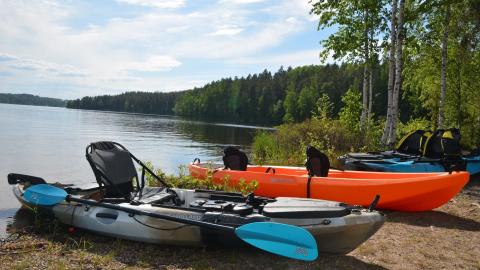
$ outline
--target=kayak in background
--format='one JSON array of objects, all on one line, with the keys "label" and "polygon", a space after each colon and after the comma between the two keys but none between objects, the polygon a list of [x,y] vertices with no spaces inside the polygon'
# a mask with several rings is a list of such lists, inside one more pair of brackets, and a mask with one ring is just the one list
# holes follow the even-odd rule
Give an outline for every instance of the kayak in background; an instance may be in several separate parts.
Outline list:
[{"label": "kayak in background", "polygon": [[464,170],[468,171],[470,175],[475,176],[480,173],[480,154],[470,154],[472,155],[463,156],[459,159],[437,159],[421,158],[409,159],[395,158],[373,159],[361,159],[344,156],[340,157],[341,169],[348,170],[368,171],[387,172],[403,172],[408,173],[431,172],[447,172],[453,170]]},{"label": "kayak in background", "polygon": [[461,155],[460,139],[461,137],[458,129],[453,128],[445,130],[438,130],[433,133],[429,131],[417,130],[410,133],[403,137],[399,142],[395,150],[391,151],[359,153],[349,153],[338,158],[340,162],[340,169],[349,170],[392,172],[447,172],[457,170],[467,170],[472,175],[480,174],[480,151],[477,149],[466,155]]}]

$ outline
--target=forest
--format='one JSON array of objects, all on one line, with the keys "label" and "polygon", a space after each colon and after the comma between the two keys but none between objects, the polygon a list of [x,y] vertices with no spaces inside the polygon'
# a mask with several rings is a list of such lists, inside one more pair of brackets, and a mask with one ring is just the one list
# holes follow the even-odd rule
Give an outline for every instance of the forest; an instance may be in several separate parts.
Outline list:
[{"label": "forest", "polygon": [[[340,121],[347,127],[343,132],[365,136],[383,146],[393,146],[398,137],[408,129],[423,128],[430,129],[456,127],[461,129],[465,144],[473,147],[480,144],[480,81],[477,76],[480,72],[480,0],[456,0],[415,1],[395,0],[337,1],[317,0],[311,2],[311,14],[317,16],[318,31],[334,26],[336,30],[324,40],[320,40],[319,57],[324,64],[291,68],[282,67],[274,73],[266,70],[246,77],[225,78],[187,91],[165,93],[129,92],[114,96],[86,97],[68,102],[67,107],[76,108],[176,115],[209,120],[254,124],[287,125],[322,118],[331,121]],[[327,62],[328,57],[332,57],[337,64]]]},{"label": "forest", "polygon": [[[204,86],[181,92],[128,92],[118,95],[106,95],[91,97],[68,101],[67,108],[73,108],[130,112],[153,114],[171,114],[207,120],[236,122],[236,123],[278,125],[284,123],[299,122],[311,117],[317,108],[317,102],[323,94],[327,94],[333,103],[332,114],[337,115],[342,106],[341,98],[350,89],[361,89],[361,66],[352,64],[327,64],[306,66],[285,69],[281,67],[275,73],[265,70],[261,73],[239,78],[227,78],[212,82]],[[376,94],[373,110],[375,114],[382,115],[387,99],[387,95],[385,91]],[[374,75],[375,84],[386,88],[386,66],[379,67]],[[405,119],[411,115],[406,114]]]},{"label": "forest", "polygon": [[53,98],[44,97],[28,94],[18,94],[0,93],[0,103],[14,104],[29,105],[46,106],[59,107],[65,107],[67,101]]},{"label": "forest", "polygon": [[166,93],[160,92],[127,92],[119,95],[106,95],[90,97],[88,96],[81,99],[71,100],[67,102],[66,107],[69,108],[95,110],[100,110],[138,113],[151,114],[157,114],[166,115],[173,114],[173,108],[178,97],[184,93],[182,92],[170,92]]}]

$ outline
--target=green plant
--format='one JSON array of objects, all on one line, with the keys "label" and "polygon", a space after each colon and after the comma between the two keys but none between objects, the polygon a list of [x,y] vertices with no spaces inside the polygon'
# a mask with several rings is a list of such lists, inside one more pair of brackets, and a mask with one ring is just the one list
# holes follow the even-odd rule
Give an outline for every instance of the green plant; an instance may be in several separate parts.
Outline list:
[{"label": "green plant", "polygon": [[[147,167],[152,170],[155,174],[159,176],[169,185],[176,188],[195,189],[199,189],[218,190],[230,192],[239,192],[246,194],[254,192],[258,186],[258,182],[254,180],[249,182],[244,181],[241,180],[237,186],[230,183],[229,177],[225,177],[219,184],[213,180],[213,169],[209,170],[205,179],[196,178],[189,175],[187,166],[183,165],[179,166],[179,172],[177,176],[173,175],[167,175],[160,169],[155,169],[151,162],[146,162]],[[146,180],[146,184],[150,186],[158,186],[160,183],[156,179],[147,172],[145,176]]]},{"label": "green plant", "polygon": [[254,158],[254,162],[262,164],[283,165],[303,165],[306,159],[305,152],[306,146],[311,145],[326,153],[334,166],[338,156],[347,152],[377,150],[382,132],[383,123],[380,121],[368,121],[369,125],[365,132],[361,132],[357,129],[353,129],[342,120],[335,119],[313,118],[300,123],[292,124],[285,124],[277,127],[277,131],[272,133],[258,133],[254,139],[252,150]]}]

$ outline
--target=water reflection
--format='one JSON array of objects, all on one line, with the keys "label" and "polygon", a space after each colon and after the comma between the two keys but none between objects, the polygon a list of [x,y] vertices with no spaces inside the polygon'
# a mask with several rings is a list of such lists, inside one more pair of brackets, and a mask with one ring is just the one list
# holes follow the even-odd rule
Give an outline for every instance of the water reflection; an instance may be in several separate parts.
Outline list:
[{"label": "water reflection", "polygon": [[[6,181],[6,175],[11,172],[40,176],[48,181],[58,181],[68,183],[86,183],[94,181],[94,176],[85,158],[85,147],[91,142],[102,140],[109,140],[121,143],[135,155],[145,161],[150,161],[157,167],[168,173],[177,173],[179,165],[187,164],[197,157],[206,160],[220,161],[223,148],[228,145],[235,145],[248,151],[255,133],[259,128],[253,127],[185,120],[177,117],[77,110],[58,108],[0,104],[0,158],[0,188],[0,209],[18,209],[19,205]],[[4,222],[5,218],[0,217],[0,222]],[[4,230],[0,228],[0,233]]]}]

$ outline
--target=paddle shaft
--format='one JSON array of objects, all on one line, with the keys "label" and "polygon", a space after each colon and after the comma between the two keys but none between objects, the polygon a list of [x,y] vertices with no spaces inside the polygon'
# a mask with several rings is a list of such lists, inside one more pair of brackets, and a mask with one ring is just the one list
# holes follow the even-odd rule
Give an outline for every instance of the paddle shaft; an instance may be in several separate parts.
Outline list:
[{"label": "paddle shaft", "polygon": [[191,225],[230,232],[235,232],[235,227],[228,226],[212,223],[201,221],[183,218],[162,214],[149,212],[130,208],[112,204],[108,203],[104,203],[91,200],[84,199],[73,197],[70,195],[66,195],[66,201],[72,201],[84,204],[112,209],[126,212],[133,215],[142,215],[162,219]]}]

